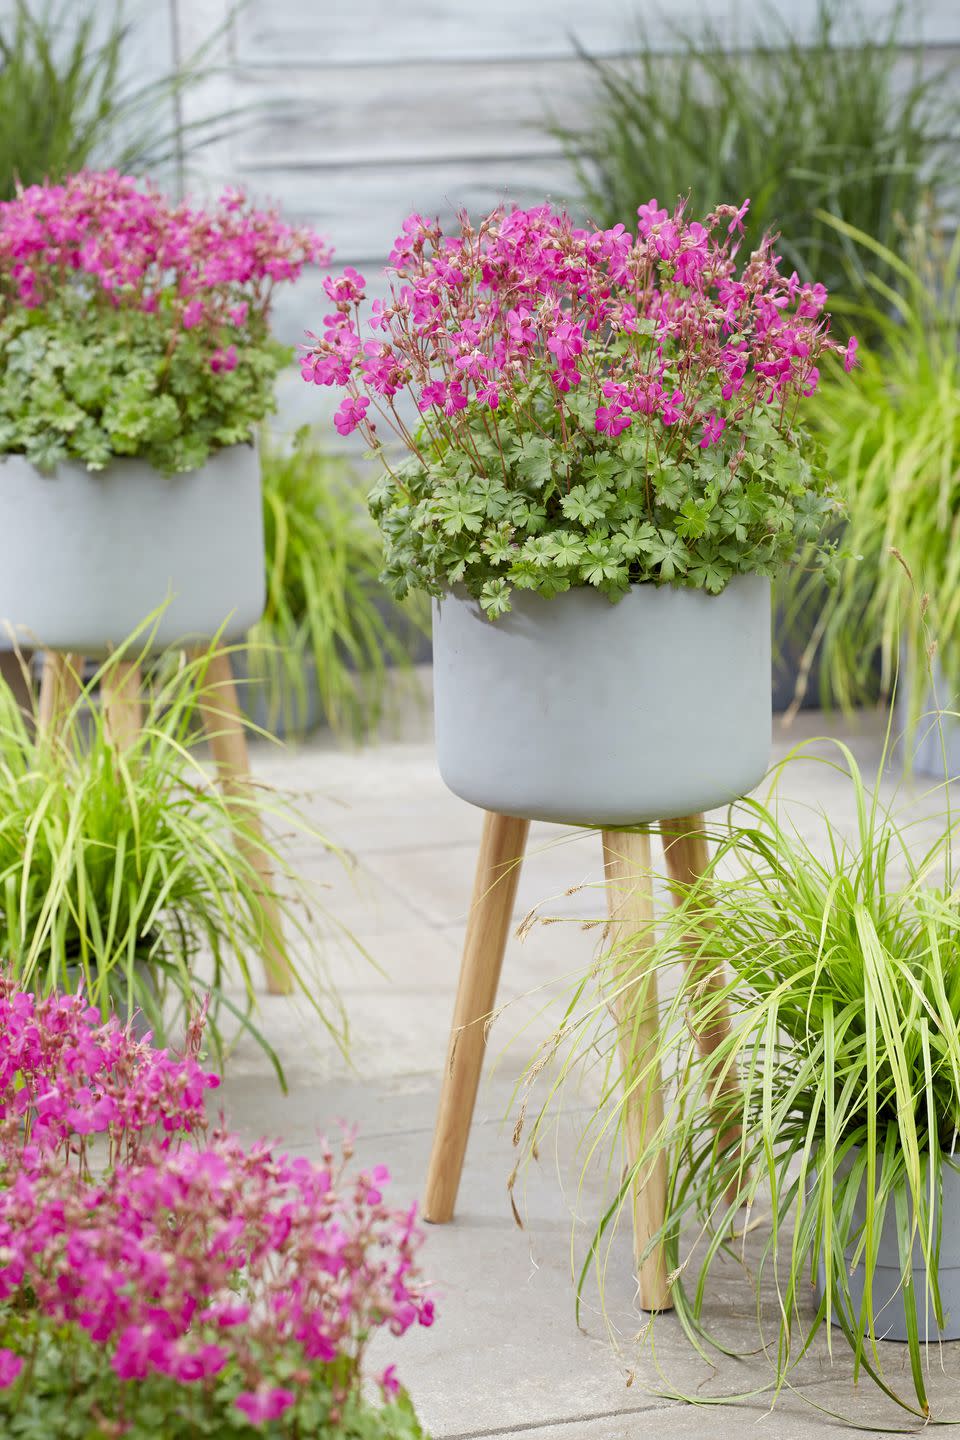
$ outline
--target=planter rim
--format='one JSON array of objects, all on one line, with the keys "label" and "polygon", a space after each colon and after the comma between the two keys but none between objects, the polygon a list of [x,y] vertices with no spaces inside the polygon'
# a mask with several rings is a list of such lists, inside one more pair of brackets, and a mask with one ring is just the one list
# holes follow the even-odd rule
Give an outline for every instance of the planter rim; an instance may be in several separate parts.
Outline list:
[{"label": "planter rim", "polygon": [[117,471],[127,469],[139,473],[147,472],[161,480],[178,481],[201,475],[221,456],[231,456],[247,450],[258,456],[259,446],[256,437],[217,448],[209,453],[201,465],[185,470],[168,472],[158,468],[141,455],[112,455],[103,467],[91,468],[83,460],[73,457],[58,460],[52,469],[41,468],[23,452],[0,450],[0,472],[8,462],[19,462],[41,479],[55,481],[61,471],[74,475],[81,474],[93,481],[111,476]]},{"label": "planter rim", "polygon": [[[584,596],[594,597],[589,603],[602,602],[611,609],[615,609],[629,598],[639,594],[674,594],[720,601],[731,587],[739,588],[740,582],[758,582],[771,586],[772,580],[758,571],[744,571],[732,575],[722,591],[712,592],[702,586],[679,584],[672,581],[661,582],[650,579],[631,582],[624,591],[611,595],[586,582],[573,584],[567,589],[550,596],[537,589],[514,587],[511,596],[511,610],[489,623],[495,626],[509,617],[518,604],[536,601],[551,605]],[[473,596],[463,581],[443,586],[442,593],[431,597],[435,604],[441,604],[448,598],[472,604],[486,618],[478,597]]]}]

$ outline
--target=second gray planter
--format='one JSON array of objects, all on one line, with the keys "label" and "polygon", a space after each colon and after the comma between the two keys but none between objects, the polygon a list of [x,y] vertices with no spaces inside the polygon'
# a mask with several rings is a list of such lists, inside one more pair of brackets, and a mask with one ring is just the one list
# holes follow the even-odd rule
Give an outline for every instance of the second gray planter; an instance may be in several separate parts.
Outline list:
[{"label": "second gray planter", "polygon": [[[941,1236],[937,1277],[945,1321],[943,1330],[938,1328],[932,1302],[927,1295],[927,1272],[919,1238],[914,1239],[911,1287],[915,1300],[921,1340],[960,1340],[960,1170],[945,1161],[943,1165]],[[894,1204],[892,1197],[887,1203],[878,1246],[872,1286],[873,1319],[878,1338],[902,1342],[908,1340],[904,1303],[911,1303],[904,1293]],[[857,1312],[863,1300],[865,1275],[862,1257],[857,1265],[851,1265],[849,1279],[851,1298]],[[824,1266],[821,1259],[817,1280],[816,1303],[822,1302],[825,1286]],[[865,1205],[862,1196],[857,1202],[855,1217],[860,1226],[864,1223]]]},{"label": "second gray planter", "polygon": [[933,661],[931,683],[925,694],[919,715],[912,725],[910,698],[911,694],[912,662],[902,653],[900,678],[896,698],[895,727],[898,751],[905,769],[920,777],[927,777],[941,781],[960,777],[960,720],[956,712],[960,711],[960,698],[947,683],[938,659]]},{"label": "second gray planter", "polygon": [[[152,1024],[142,1009],[137,1009],[129,1016],[124,1005],[115,1001],[113,1007],[113,1012],[123,1025],[129,1023],[135,1040],[141,1041],[154,1032]],[[155,1000],[159,998],[159,990],[153,967],[146,960],[138,959],[134,961],[134,970],[143,988],[149,992]],[[83,978],[82,966],[75,964],[67,964],[66,973],[70,993],[76,993]]]},{"label": "second gray planter", "polygon": [[153,612],[162,607],[153,644],[156,650],[191,639],[209,639],[222,628],[225,641],[237,640],[261,617],[265,596],[260,460],[253,446],[239,445],[217,452],[197,471],[167,477],[140,460],[116,460],[102,472],[92,473],[79,463],[63,463],[47,476],[18,455],[5,456],[0,464],[0,623],[11,627],[20,643],[97,657],[120,643]]},{"label": "second gray planter", "polygon": [[454,591],[434,604],[434,680],[437,757],[442,778],[452,791],[475,805],[503,813],[580,825],[626,825],[704,811],[743,795],[760,782],[768,765],[771,723],[770,585],[760,576],[738,576],[717,597],[688,587],[634,585],[616,605],[592,588],[578,587],[550,600],[531,592],[514,591],[512,611],[492,622],[465,591]]}]

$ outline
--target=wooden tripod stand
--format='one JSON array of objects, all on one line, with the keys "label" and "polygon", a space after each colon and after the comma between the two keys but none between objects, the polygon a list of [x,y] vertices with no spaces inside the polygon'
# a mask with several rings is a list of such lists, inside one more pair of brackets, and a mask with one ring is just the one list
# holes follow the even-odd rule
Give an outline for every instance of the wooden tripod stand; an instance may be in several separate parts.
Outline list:
[{"label": "wooden tripod stand", "polygon": [[[205,667],[205,684],[197,699],[221,788],[226,798],[242,799],[249,791],[251,782],[246,736],[229,658],[226,652],[213,652]],[[282,936],[281,914],[272,887],[272,877],[266,855],[258,846],[250,846],[246,854],[258,873],[263,924],[262,944],[266,986],[269,994],[290,994],[292,978]],[[131,742],[142,726],[140,666],[135,662],[118,662],[103,674],[101,697],[107,728],[115,743],[122,746]],[[83,656],[46,651],[44,657],[38,718],[41,729],[56,730],[80,694]],[[259,829],[259,819],[246,810],[245,827]],[[237,832],[237,845],[244,846],[244,834]]]},{"label": "wooden tripod stand", "polygon": [[[449,1045],[426,1184],[423,1213],[426,1220],[443,1224],[453,1217],[486,1045],[486,1023],[493,1012],[530,821],[486,812]],[[649,832],[602,831],[602,841],[610,923],[627,937],[636,934],[639,947],[652,944],[653,898]],[[640,1305],[649,1312],[672,1308],[662,1250],[649,1244],[663,1224],[666,1201],[666,1162],[662,1153],[655,1166],[635,1182],[632,1209]],[[710,861],[702,814],[659,823],[671,888],[676,902],[703,873]],[[642,1069],[657,1027],[656,976],[650,971],[629,1004],[620,1003],[617,1017],[625,1082]],[[654,1133],[664,1118],[659,1076],[648,1074],[642,1083],[633,1083],[624,1117],[628,1154],[633,1161],[643,1152],[646,1135]],[[729,1016],[718,1007],[715,1023],[697,1039],[704,1055],[712,1052],[729,1031]],[[723,984],[719,971],[707,970],[703,983]],[[636,955],[623,961],[637,975]]]}]

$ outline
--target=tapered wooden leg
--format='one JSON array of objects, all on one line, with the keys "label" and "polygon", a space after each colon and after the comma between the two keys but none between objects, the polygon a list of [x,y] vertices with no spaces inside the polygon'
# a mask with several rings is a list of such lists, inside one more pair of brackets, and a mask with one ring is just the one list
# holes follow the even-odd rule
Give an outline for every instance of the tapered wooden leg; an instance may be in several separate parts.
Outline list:
[{"label": "tapered wooden leg", "polygon": [[[624,1130],[628,1158],[634,1166],[663,1122],[663,1103],[659,1068],[648,1069],[651,1050],[657,1040],[658,1022],[656,974],[644,969],[643,953],[653,942],[653,898],[649,835],[645,832],[604,831],[602,837],[612,943],[619,947],[632,938],[634,944],[617,959],[616,978],[625,988],[615,1001],[625,1091]],[[651,1240],[663,1226],[666,1207],[667,1173],[666,1156],[662,1148],[635,1178],[632,1199],[634,1241],[640,1306],[649,1312],[672,1309],[662,1245],[649,1249]]]},{"label": "tapered wooden leg", "polygon": [[[0,682],[9,690],[23,717],[35,717],[34,690],[30,669],[30,654],[16,649],[11,650],[0,650]],[[0,639],[4,638],[0,627]]]},{"label": "tapered wooden leg", "polygon": [[142,723],[141,690],[141,672],[137,662],[115,661],[104,672],[101,678],[101,701],[107,733],[114,745],[121,749],[127,748],[139,734]]},{"label": "tapered wooden leg", "polygon": [[[208,660],[203,688],[198,698],[203,720],[222,789],[226,797],[244,798],[250,794],[250,767],[245,733],[228,653],[218,653]],[[263,919],[264,966],[267,989],[272,994],[289,994],[292,989],[292,977],[283,940],[281,912],[273,890],[273,878],[268,858],[259,845],[246,843],[243,831],[238,831],[237,843],[258,873],[261,885],[260,897]],[[244,828],[258,837],[262,834],[259,819],[251,811],[244,809]]]},{"label": "tapered wooden leg", "polygon": [[[710,857],[703,814],[662,821],[660,827],[667,870],[674,902],[679,905],[707,869]],[[709,1058],[730,1034],[731,1023],[729,1007],[725,1000],[716,1002],[710,1022],[696,1034],[698,1048],[703,1056]],[[695,979],[707,994],[721,991],[725,983],[724,969],[713,964],[707,956],[700,955],[691,960]],[[732,1070],[724,1076],[720,1095],[735,1093],[739,1088],[738,1076]],[[720,1136],[721,1145],[729,1144],[737,1132],[729,1131]],[[733,1186],[729,1198],[734,1199],[736,1186]]]},{"label": "tapered wooden leg", "polygon": [[84,658],[75,654],[62,654],[46,650],[43,657],[38,714],[38,726],[43,731],[54,733],[61,729],[64,718],[79,697]]},{"label": "tapered wooden leg", "polygon": [[435,1223],[448,1222],[453,1216],[485,1051],[487,1020],[493,1010],[530,821],[488,812],[485,816],[471,909],[467,926],[452,1028],[429,1166],[423,1210],[425,1220]]}]

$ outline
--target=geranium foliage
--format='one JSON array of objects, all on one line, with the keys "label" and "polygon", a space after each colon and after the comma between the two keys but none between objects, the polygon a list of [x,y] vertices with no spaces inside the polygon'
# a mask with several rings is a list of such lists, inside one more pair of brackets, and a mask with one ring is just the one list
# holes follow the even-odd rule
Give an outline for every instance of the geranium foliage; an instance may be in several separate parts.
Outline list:
[{"label": "geranium foliage", "polygon": [[[391,254],[389,300],[373,302],[367,339],[360,334],[366,281],[352,269],[324,283],[335,308],[301,358],[304,379],[347,390],[334,422],[343,436],[359,430],[386,468],[370,500],[387,542],[386,580],[398,597],[414,586],[435,594],[461,582],[492,617],[508,609],[515,586],[554,595],[574,585],[592,585],[615,598],[636,581],[669,582],[720,591],[736,573],[774,574],[823,531],[834,501],[799,421],[800,408],[816,387],[823,355],[838,351],[851,367],[857,342],[842,346],[830,337],[824,286],[782,274],[771,236],[738,268],[737,239],[747,207],[719,206],[702,222],[687,222],[682,205],[671,215],[652,201],[638,209],[638,231],[583,229],[548,208],[494,212],[476,227],[464,216],[452,237],[418,215],[410,216]],[[388,442],[400,439],[410,456],[394,464]]]}]

